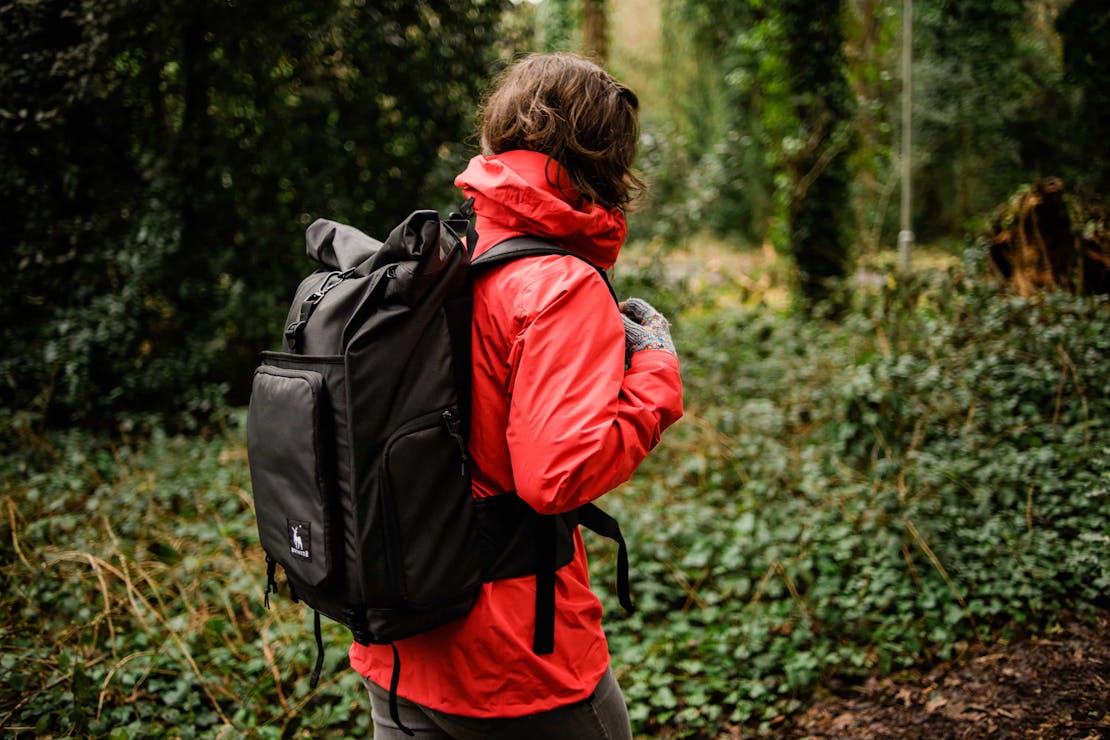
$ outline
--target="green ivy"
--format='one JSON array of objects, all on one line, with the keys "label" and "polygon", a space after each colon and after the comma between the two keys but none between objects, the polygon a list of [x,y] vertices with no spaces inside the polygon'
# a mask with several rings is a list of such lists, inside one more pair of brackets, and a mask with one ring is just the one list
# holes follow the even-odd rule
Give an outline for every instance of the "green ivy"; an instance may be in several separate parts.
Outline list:
[{"label": "green ivy", "polygon": [[[958,654],[969,642],[997,640],[1106,607],[1110,584],[1110,380],[1102,368],[1110,350],[1110,306],[1105,299],[1056,294],[1019,300],[983,284],[975,266],[903,280],[889,275],[884,288],[855,295],[855,305],[839,324],[809,319],[761,304],[739,305],[717,300],[736,286],[695,291],[649,261],[617,270],[618,291],[643,295],[671,316],[682,360],[687,412],[626,486],[606,497],[605,506],[619,518],[631,548],[636,614],[623,618],[611,585],[613,550],[587,535],[596,588],[605,603],[612,659],[638,736],[671,738],[770,733],[818,689]],[[164,434],[108,439],[77,431],[22,437],[0,460],[0,600],[8,617],[0,628],[0,729],[15,736],[166,737],[344,737],[368,735],[369,713],[362,685],[345,664],[346,631],[326,622],[327,669],[317,690],[307,688],[315,652],[307,610],[279,597],[267,611],[262,604],[264,566],[251,507],[240,410],[222,433],[206,438]]]},{"label": "green ivy", "polygon": [[[899,280],[890,274],[881,290],[856,296],[854,309],[838,324],[804,320],[763,306],[708,312],[691,309],[674,320],[686,387],[687,414],[626,488],[605,501],[628,531],[633,553],[638,614],[608,625],[615,663],[641,733],[648,736],[715,737],[727,723],[768,730],[774,717],[793,711],[817,685],[952,656],[970,641],[1003,639],[1016,631],[1050,627],[1063,613],[1087,614],[1107,604],[1110,582],[1110,382],[1103,367],[1110,350],[1110,303],[1056,293],[1028,300],[1001,295],[983,279],[974,254],[966,268]],[[597,588],[606,588],[606,563],[595,563]]]}]

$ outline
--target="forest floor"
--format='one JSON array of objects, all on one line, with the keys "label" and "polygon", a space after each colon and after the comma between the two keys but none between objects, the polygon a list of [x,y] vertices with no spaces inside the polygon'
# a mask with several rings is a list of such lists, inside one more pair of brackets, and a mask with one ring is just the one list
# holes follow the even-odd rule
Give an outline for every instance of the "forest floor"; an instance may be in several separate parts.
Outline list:
[{"label": "forest floor", "polygon": [[1110,737],[1110,614],[1103,614],[1092,624],[1070,621],[1053,635],[1015,639],[1007,644],[970,646],[961,657],[923,671],[908,671],[870,680],[858,686],[838,688],[837,695],[825,696],[782,729],[782,736],[805,738],[921,738],[931,740],[983,738],[1079,738],[1092,740]]}]

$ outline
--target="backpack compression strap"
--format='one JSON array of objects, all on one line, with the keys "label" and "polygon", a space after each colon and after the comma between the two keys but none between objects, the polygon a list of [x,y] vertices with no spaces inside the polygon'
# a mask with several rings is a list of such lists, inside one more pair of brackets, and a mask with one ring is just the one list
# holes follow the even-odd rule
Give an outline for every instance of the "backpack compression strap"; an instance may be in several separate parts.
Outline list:
[{"label": "backpack compression strap", "polygon": [[618,547],[617,578],[617,594],[621,605],[628,614],[632,614],[635,610],[630,593],[629,570],[629,561],[627,547],[617,520],[594,504],[590,503],[584,505],[577,510],[579,524],[596,533],[617,543]]},{"label": "backpack compression strap", "polygon": [[345,280],[356,274],[358,268],[351,268],[345,271],[335,271],[328,273],[321,285],[303,301],[300,307],[297,320],[286,327],[284,335],[288,345],[293,353],[301,353],[303,346],[303,335],[306,323],[324,297],[333,289]]},{"label": "backpack compression strap", "polygon": [[536,654],[549,654],[554,651],[555,583],[557,540],[559,529],[558,517],[568,517],[573,525],[575,518],[578,524],[618,544],[617,577],[617,592],[619,601],[626,613],[631,614],[635,611],[630,595],[629,562],[627,547],[617,520],[591,502],[574,511],[561,515],[538,516],[541,520],[534,539],[536,584],[533,650]]}]

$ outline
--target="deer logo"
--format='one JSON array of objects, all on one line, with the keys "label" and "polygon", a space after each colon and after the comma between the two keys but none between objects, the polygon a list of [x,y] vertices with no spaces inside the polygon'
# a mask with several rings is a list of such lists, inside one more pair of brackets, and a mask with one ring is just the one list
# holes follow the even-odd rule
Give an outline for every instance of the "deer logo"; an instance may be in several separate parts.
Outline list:
[{"label": "deer logo", "polygon": [[307,522],[288,520],[288,529],[291,555],[307,560],[311,560],[311,556],[309,547],[310,539],[310,524]]}]

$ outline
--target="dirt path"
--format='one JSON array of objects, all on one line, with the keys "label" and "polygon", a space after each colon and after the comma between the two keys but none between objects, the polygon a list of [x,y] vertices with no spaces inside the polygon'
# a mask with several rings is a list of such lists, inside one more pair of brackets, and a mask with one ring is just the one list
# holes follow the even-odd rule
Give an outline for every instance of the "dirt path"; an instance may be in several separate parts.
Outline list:
[{"label": "dirt path", "polygon": [[1047,638],[1022,638],[1005,645],[973,647],[955,661],[939,665],[925,673],[908,672],[848,689],[845,696],[823,699],[785,729],[782,736],[806,738],[921,738],[926,740],[956,738],[1074,738],[1093,739],[1110,737],[1110,614],[1102,614],[1093,626],[1074,622]]}]

